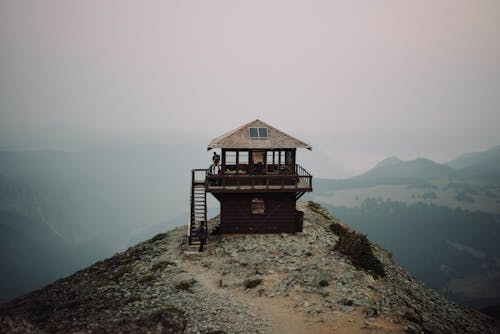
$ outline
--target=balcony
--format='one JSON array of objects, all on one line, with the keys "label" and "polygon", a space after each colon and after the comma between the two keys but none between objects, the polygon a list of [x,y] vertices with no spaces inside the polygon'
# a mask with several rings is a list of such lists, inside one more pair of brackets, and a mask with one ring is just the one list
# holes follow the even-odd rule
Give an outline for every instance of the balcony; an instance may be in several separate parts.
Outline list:
[{"label": "balcony", "polygon": [[223,192],[256,192],[269,191],[300,192],[300,193],[312,191],[312,175],[308,173],[305,169],[298,165],[292,167],[279,165],[254,166],[250,168],[246,165],[242,165],[234,166],[223,166],[222,170],[215,174],[211,175],[208,170],[197,170],[201,175],[198,176],[197,182],[203,183],[203,173],[206,191],[214,193]]}]

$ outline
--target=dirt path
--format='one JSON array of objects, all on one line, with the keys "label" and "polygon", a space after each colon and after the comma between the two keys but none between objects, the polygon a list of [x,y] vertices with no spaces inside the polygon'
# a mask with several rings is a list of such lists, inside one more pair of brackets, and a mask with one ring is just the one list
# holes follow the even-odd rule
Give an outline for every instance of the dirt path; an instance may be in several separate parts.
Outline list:
[{"label": "dirt path", "polygon": [[[354,311],[349,313],[344,313],[339,311],[326,313],[315,318],[307,318],[303,312],[298,311],[291,307],[295,300],[291,297],[280,296],[272,297],[257,297],[250,295],[243,287],[231,289],[233,296],[240,302],[251,306],[260,317],[269,321],[270,326],[268,334],[279,334],[283,333],[296,334],[312,333],[319,334],[326,334],[337,333],[341,334],[358,333],[400,333],[393,324],[379,319],[376,323],[368,323],[362,313],[358,311]],[[183,261],[183,268],[188,272],[201,284],[206,288],[215,293],[219,290],[228,290],[219,287],[219,283],[222,277],[220,273],[202,266],[199,260]]]},{"label": "dirt path", "polygon": [[292,296],[258,297],[251,294],[243,287],[219,287],[222,277],[221,273],[202,265],[201,259],[203,255],[198,255],[194,247],[187,255],[181,252],[179,246],[183,239],[183,231],[177,230],[171,232],[169,236],[169,250],[174,254],[178,254],[179,265],[191,275],[204,287],[209,291],[213,293],[229,292],[238,302],[250,306],[254,313],[270,325],[267,334],[279,334],[283,333],[294,334],[314,333],[318,334],[337,333],[341,334],[356,333],[400,333],[397,327],[390,322],[379,319],[373,323],[367,322],[361,311],[354,311],[347,313],[332,311],[325,313],[320,312],[318,317],[307,317],[303,311],[295,309],[291,306],[297,300]]}]

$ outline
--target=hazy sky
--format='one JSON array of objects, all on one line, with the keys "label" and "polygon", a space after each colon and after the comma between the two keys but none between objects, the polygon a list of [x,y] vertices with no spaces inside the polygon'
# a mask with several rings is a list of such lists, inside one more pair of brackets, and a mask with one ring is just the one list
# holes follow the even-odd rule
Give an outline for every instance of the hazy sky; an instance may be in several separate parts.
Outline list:
[{"label": "hazy sky", "polygon": [[318,153],[336,164],[340,174],[361,171],[389,154],[411,159],[422,155],[442,162],[464,151],[487,149],[500,143],[500,1],[290,1],[177,1],[71,0],[47,1],[0,0],[0,122],[2,126],[20,130],[53,124],[69,124],[116,134],[140,131],[199,132],[209,139],[257,117],[309,142]]}]

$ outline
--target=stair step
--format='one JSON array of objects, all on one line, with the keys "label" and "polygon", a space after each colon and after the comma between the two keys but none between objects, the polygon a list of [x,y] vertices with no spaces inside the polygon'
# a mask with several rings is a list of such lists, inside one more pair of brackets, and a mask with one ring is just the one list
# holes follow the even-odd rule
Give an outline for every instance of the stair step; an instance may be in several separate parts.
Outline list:
[{"label": "stair step", "polygon": [[189,245],[193,245],[200,244],[198,237],[196,236],[196,232],[202,222],[205,222],[207,218],[207,197],[205,184],[205,180],[195,180],[195,174],[196,172],[199,178],[201,170],[192,170],[191,180],[191,184],[190,205],[191,211],[189,227]]}]

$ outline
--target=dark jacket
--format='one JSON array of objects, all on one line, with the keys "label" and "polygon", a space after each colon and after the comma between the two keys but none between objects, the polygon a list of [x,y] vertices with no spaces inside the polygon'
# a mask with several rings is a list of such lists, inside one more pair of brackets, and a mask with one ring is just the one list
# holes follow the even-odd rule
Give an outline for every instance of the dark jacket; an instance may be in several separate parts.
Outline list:
[{"label": "dark jacket", "polygon": [[204,226],[206,225],[202,225],[198,228],[197,233],[197,237],[201,240],[206,240],[208,236],[208,232],[206,227]]}]

